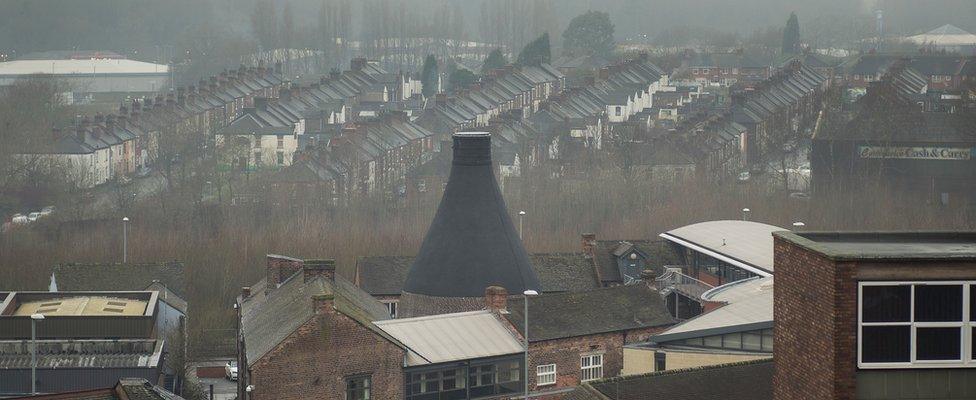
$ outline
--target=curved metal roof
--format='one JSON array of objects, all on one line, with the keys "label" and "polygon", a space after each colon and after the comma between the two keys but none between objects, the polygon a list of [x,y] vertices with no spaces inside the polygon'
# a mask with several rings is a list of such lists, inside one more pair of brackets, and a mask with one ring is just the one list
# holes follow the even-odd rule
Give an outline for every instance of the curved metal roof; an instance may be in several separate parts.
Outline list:
[{"label": "curved metal roof", "polygon": [[404,292],[439,297],[482,297],[486,287],[494,285],[502,286],[510,293],[521,293],[527,289],[542,290],[511,219],[492,171],[490,135],[481,131],[454,134],[454,156],[452,170],[441,202],[417,256],[409,271],[404,287]]},{"label": "curved metal roof", "polygon": [[671,230],[659,235],[667,240],[706,254],[742,268],[761,276],[771,276],[774,270],[773,261],[773,232],[788,230],[775,226],[751,221],[731,220],[720,220],[698,223]]}]

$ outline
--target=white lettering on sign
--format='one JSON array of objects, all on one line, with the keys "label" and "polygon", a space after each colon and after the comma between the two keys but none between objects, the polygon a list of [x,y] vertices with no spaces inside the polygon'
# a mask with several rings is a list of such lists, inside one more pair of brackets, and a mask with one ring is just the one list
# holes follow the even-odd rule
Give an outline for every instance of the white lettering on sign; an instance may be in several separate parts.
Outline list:
[{"label": "white lettering on sign", "polygon": [[875,146],[859,146],[859,153],[861,158],[878,158],[911,159],[946,160],[970,160],[973,158],[974,148],[930,147],[897,147]]}]

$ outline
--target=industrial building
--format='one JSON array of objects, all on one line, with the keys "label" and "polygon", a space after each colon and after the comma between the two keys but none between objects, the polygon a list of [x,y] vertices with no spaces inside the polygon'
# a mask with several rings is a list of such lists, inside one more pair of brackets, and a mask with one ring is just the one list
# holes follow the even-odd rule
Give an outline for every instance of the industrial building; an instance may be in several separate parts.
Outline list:
[{"label": "industrial building", "polygon": [[29,59],[0,62],[0,86],[12,85],[19,79],[35,77],[43,79],[56,79],[67,85],[72,96],[68,101],[79,101],[92,98],[96,94],[147,94],[170,89],[170,66],[126,59],[92,58],[90,59]]}]

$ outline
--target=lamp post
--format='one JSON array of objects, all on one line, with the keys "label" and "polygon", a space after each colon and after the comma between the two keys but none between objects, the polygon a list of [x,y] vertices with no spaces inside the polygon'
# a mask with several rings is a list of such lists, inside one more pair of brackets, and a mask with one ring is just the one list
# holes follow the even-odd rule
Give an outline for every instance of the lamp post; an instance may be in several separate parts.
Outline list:
[{"label": "lamp post", "polygon": [[523,238],[523,218],[526,214],[526,212],[524,211],[519,211],[519,236],[521,241]]},{"label": "lamp post", "polygon": [[123,224],[123,263],[127,263],[127,224],[129,220],[129,218],[124,216],[122,220]]},{"label": "lamp post", "polygon": [[530,289],[523,292],[524,302],[524,368],[525,372],[524,379],[524,396],[526,400],[530,399],[529,398],[529,345],[528,306],[529,296],[539,295],[537,291]]},{"label": "lamp post", "polygon": [[39,313],[35,313],[30,316],[31,320],[31,395],[37,395],[36,386],[37,351],[36,338],[36,323],[45,319],[44,315]]}]

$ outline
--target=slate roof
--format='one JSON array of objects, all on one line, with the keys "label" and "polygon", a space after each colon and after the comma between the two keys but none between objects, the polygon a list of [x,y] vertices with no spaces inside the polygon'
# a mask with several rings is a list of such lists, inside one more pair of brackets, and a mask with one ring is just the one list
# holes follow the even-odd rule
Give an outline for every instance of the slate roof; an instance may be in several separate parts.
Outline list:
[{"label": "slate roof", "polygon": [[[152,339],[125,339],[121,340],[38,340],[38,368],[151,368],[158,367],[162,356],[163,342]],[[29,369],[31,365],[31,340],[0,340],[0,369]]]},{"label": "slate roof", "polygon": [[264,278],[252,287],[252,295],[241,301],[241,327],[244,336],[248,365],[255,363],[315,314],[313,296],[332,296],[335,309],[384,337],[389,337],[374,325],[374,321],[390,319],[389,312],[384,305],[341,276],[336,276],[333,281],[323,277],[317,277],[306,282],[302,271],[298,271],[278,287],[269,292],[265,290],[267,282]]},{"label": "slate roof", "polygon": [[564,397],[564,400],[641,400],[650,399],[689,400],[772,400],[772,379],[774,364],[771,359],[686,369],[671,370],[646,374],[611,378],[583,384]]},{"label": "slate roof", "polygon": [[[666,303],[660,294],[643,283],[617,286],[586,291],[545,294],[530,297],[529,306],[530,323],[529,340],[533,342],[589,335],[642,328],[670,326],[676,322],[667,309]],[[508,303],[509,314],[505,316],[521,334],[524,330],[524,304],[522,298],[513,298]]]},{"label": "slate roof", "polygon": [[[536,253],[529,255],[530,262],[533,267],[542,287],[542,292],[553,292],[589,290],[601,287],[596,279],[592,266],[592,261],[586,258],[583,253]],[[415,258],[411,256],[370,256],[357,259],[357,282],[362,289],[373,296],[397,296],[401,294],[408,270]]]},{"label": "slate roof", "polygon": [[171,262],[131,264],[79,264],[73,263],[56,265],[53,269],[53,277],[59,291],[132,291],[145,290],[155,282],[162,284],[174,294],[180,297],[185,297],[184,266],[182,262],[173,261]]},{"label": "slate roof", "polygon": [[183,398],[168,391],[158,386],[154,386],[144,379],[140,378],[122,378],[114,387],[108,388],[39,395],[28,398],[36,400],[183,400]]},{"label": "slate roof", "polygon": [[451,173],[440,204],[404,284],[404,291],[415,294],[443,297],[482,297],[486,287],[496,285],[504,287],[511,293],[520,293],[527,289],[542,289],[512,222],[491,167],[491,139],[487,133],[454,134],[454,154]]}]

